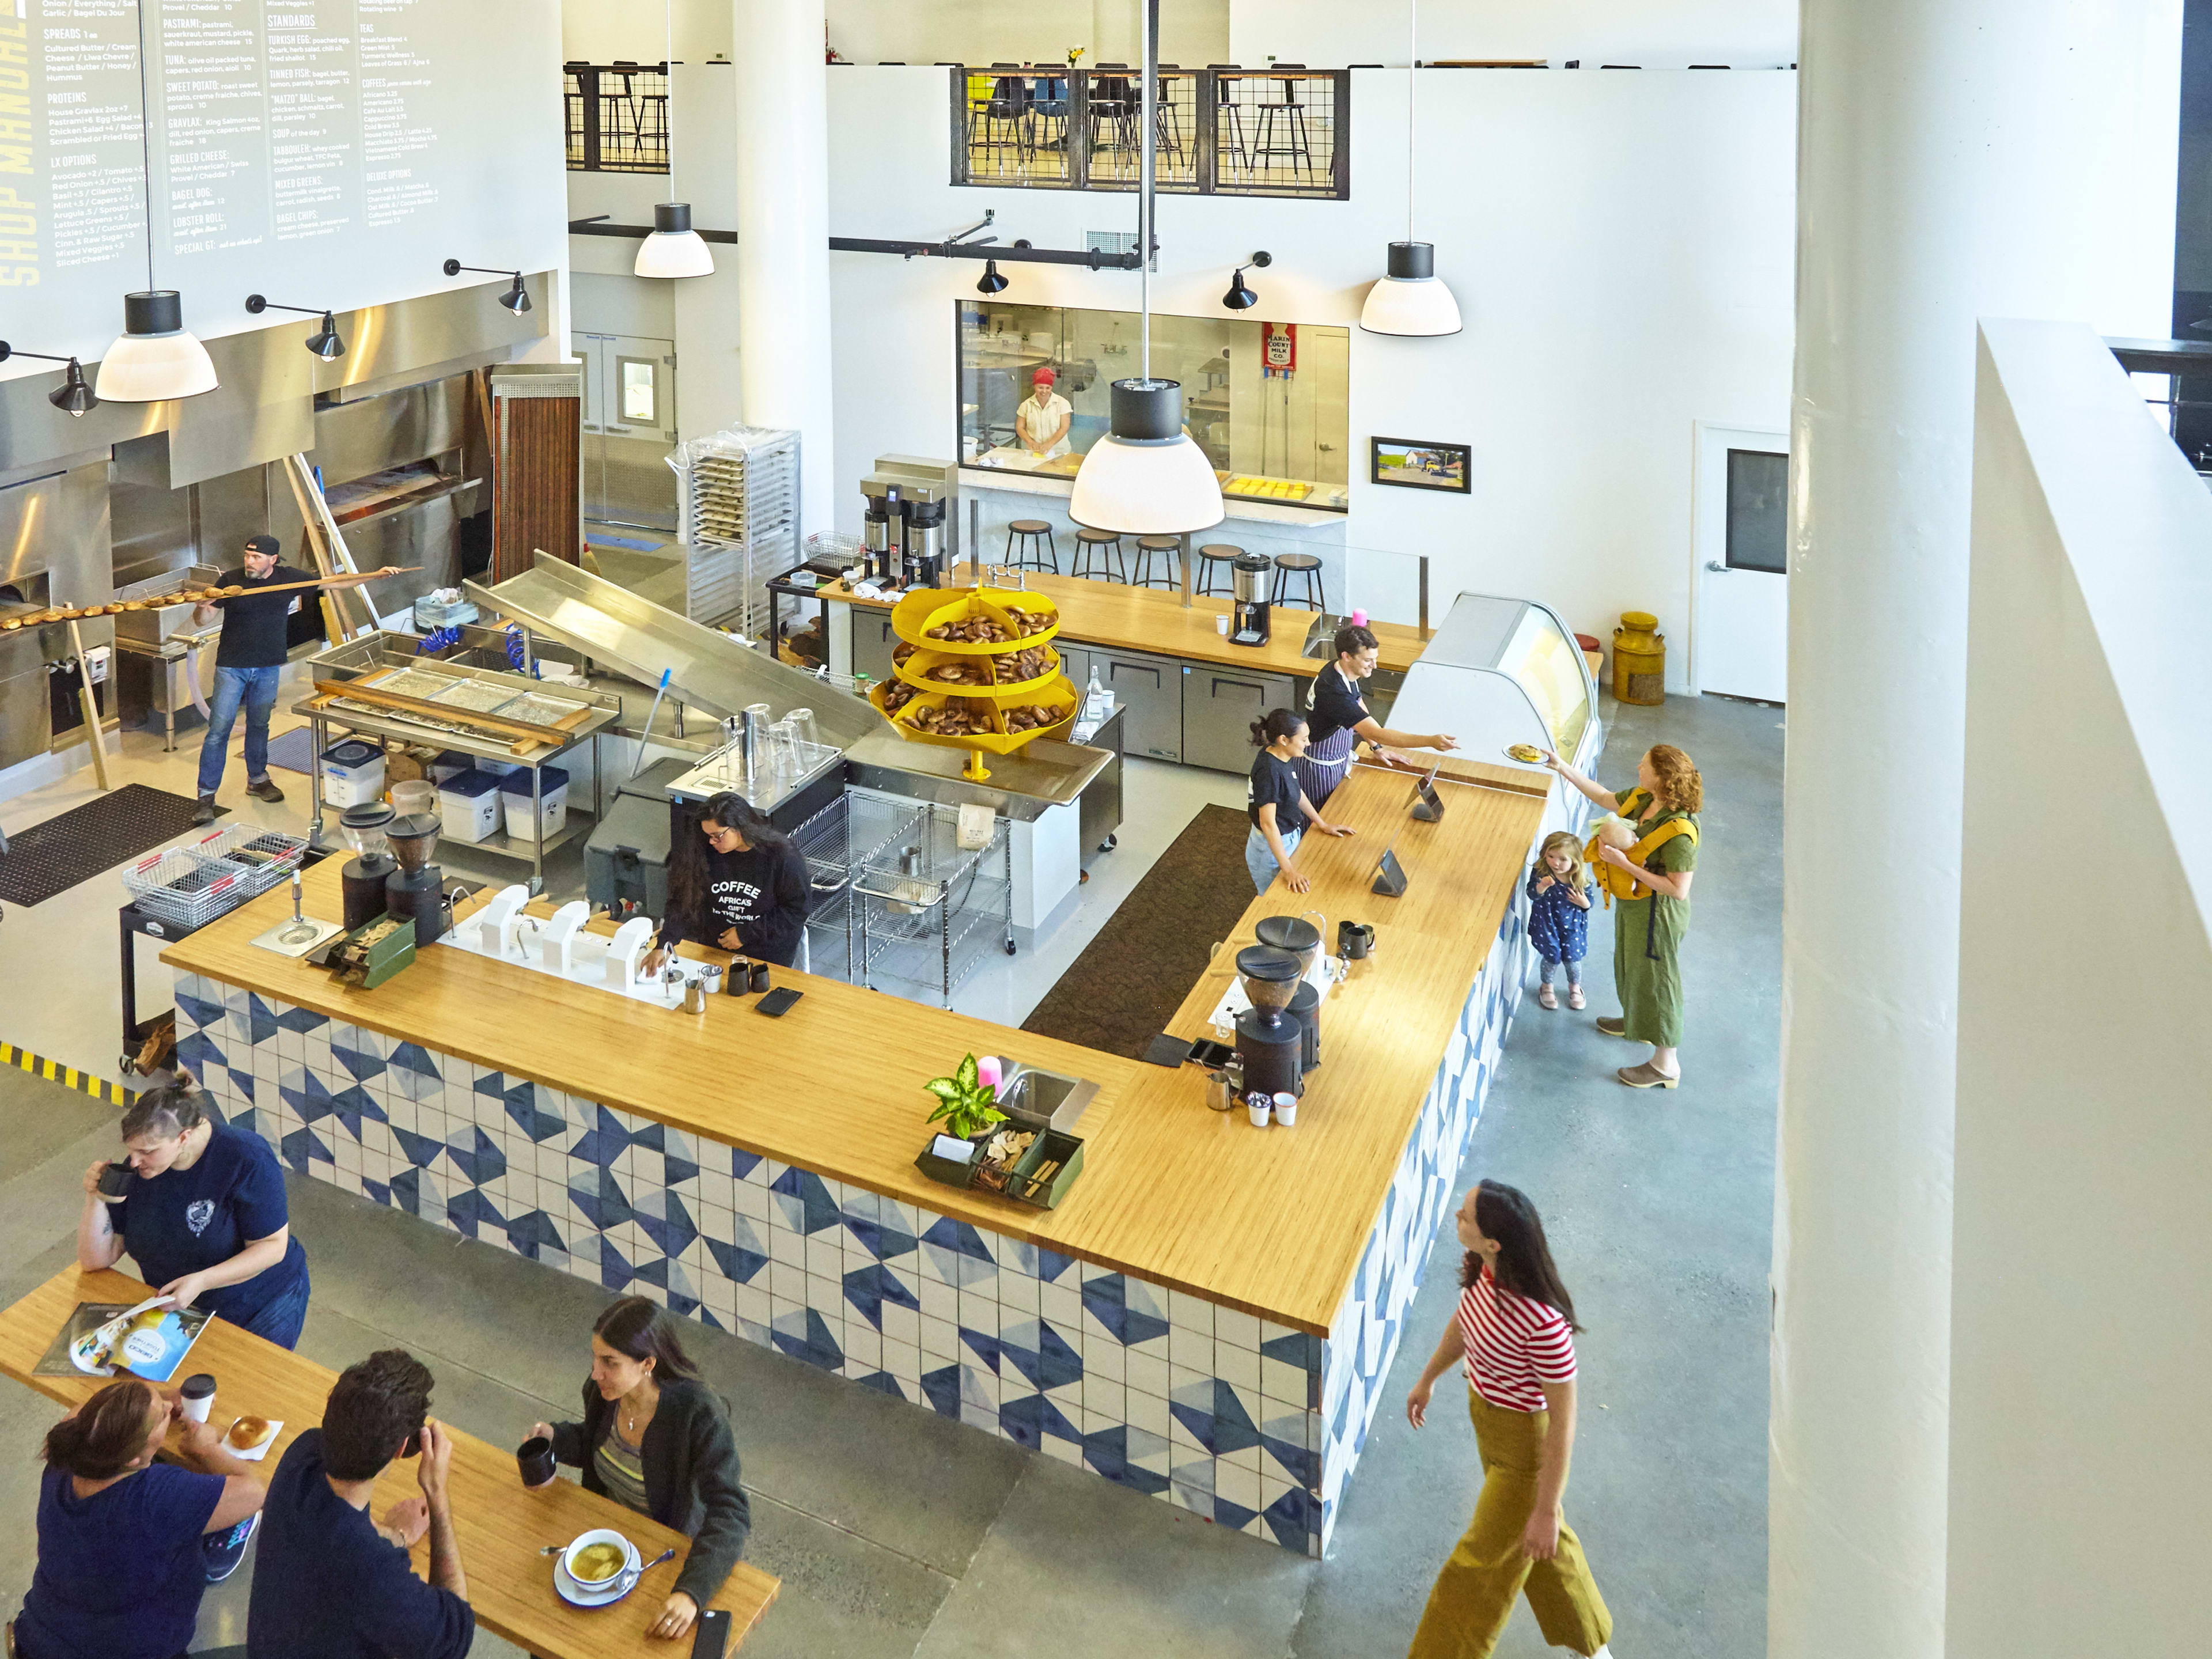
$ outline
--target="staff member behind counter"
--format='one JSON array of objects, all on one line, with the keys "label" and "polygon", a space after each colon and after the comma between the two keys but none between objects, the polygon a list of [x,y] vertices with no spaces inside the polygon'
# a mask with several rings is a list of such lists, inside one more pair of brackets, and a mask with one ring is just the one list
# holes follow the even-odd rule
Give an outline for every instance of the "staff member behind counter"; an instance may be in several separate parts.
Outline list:
[{"label": "staff member behind counter", "polygon": [[1072,423],[1072,405],[1055,392],[1056,374],[1048,366],[1035,371],[1031,399],[1021,404],[1017,413],[1017,423],[1024,447],[1037,459],[1054,459],[1071,453],[1068,435]]},{"label": "staff member behind counter", "polygon": [[1316,676],[1312,688],[1309,744],[1296,763],[1298,781],[1306,796],[1316,805],[1324,803],[1347,775],[1358,739],[1366,739],[1389,761],[1410,761],[1400,750],[1418,748],[1447,751],[1459,747],[1451,735],[1406,733],[1382,727],[1370,712],[1358,684],[1374,672],[1380,655],[1377,637],[1364,626],[1346,625],[1334,635],[1334,661]]},{"label": "staff member behind counter", "polygon": [[646,973],[658,972],[678,942],[684,939],[783,966],[792,966],[803,936],[811,886],[804,857],[790,837],[734,792],[712,795],[702,810],[697,837],[684,837],[672,851],[669,880],[669,910],[655,948],[644,961]]}]

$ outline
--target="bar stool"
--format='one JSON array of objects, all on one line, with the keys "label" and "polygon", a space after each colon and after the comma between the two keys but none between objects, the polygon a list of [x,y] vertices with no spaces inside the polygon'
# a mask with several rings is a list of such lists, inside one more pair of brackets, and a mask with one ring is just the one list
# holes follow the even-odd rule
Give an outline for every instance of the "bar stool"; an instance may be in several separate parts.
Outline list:
[{"label": "bar stool", "polygon": [[[1252,157],[1257,170],[1269,170],[1272,158],[1279,156],[1294,158],[1301,175],[1310,176],[1314,167],[1304,117],[1305,111],[1297,100],[1297,79],[1280,77],[1281,101],[1264,101],[1259,106],[1260,126]],[[1278,64],[1273,69],[1304,70],[1304,64]],[[1282,120],[1283,131],[1278,137],[1277,119]]]},{"label": "bar stool", "polygon": [[1228,568],[1246,550],[1231,544],[1215,544],[1204,545],[1196,550],[1200,563],[1199,580],[1195,591],[1197,596],[1234,596],[1234,580]]},{"label": "bar stool", "polygon": [[[1020,520],[1009,522],[1006,567],[1013,569],[1033,569],[1060,574],[1052,525],[1044,520]],[[1016,548],[1018,538],[1022,545]]]},{"label": "bar stool", "polygon": [[[1138,537],[1136,573],[1130,580],[1130,586],[1162,586],[1173,590],[1181,586],[1178,558],[1182,544],[1180,537],[1167,535],[1146,535]],[[1164,556],[1164,571],[1155,572],[1154,555]]]},{"label": "bar stool", "polygon": [[1078,550],[1073,576],[1118,583],[1127,583],[1120,535],[1115,532],[1083,526],[1078,530]]},{"label": "bar stool", "polygon": [[1295,574],[1303,584],[1301,599],[1304,608],[1320,612],[1326,610],[1325,590],[1321,574],[1321,562],[1316,556],[1286,552],[1276,556],[1276,566],[1271,604],[1279,606],[1288,603],[1287,578]]}]

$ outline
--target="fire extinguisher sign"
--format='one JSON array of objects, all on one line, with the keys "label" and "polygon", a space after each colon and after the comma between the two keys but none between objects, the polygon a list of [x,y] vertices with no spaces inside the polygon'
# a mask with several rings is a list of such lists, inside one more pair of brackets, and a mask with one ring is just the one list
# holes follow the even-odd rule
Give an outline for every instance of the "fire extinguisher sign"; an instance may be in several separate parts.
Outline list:
[{"label": "fire extinguisher sign", "polygon": [[1288,378],[1295,372],[1297,365],[1296,324],[1267,322],[1263,324],[1263,373],[1266,376]]}]

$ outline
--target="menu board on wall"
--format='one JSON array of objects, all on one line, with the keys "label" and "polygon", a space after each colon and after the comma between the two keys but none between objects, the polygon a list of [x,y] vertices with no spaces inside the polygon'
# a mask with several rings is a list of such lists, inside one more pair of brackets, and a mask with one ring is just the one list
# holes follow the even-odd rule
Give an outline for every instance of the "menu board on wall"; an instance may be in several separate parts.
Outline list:
[{"label": "menu board on wall", "polygon": [[560,259],[566,228],[557,11],[551,0],[0,0],[0,289],[7,289],[8,335],[26,348],[95,356],[120,326],[120,295],[150,285],[182,291],[187,326],[205,337],[262,325],[242,309],[250,291],[285,304],[345,309],[451,287],[437,267],[449,253],[472,264],[544,269]]}]

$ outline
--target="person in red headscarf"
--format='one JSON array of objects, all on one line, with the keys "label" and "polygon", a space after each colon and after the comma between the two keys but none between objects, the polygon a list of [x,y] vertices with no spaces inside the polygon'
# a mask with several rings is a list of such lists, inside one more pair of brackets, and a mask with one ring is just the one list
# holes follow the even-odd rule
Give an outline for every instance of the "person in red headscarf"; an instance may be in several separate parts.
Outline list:
[{"label": "person in red headscarf", "polygon": [[1017,428],[1024,448],[1037,459],[1048,459],[1070,453],[1068,436],[1072,422],[1072,408],[1068,401],[1055,392],[1056,375],[1049,366],[1038,368],[1034,374],[1032,397],[1019,406],[1017,415]]}]

